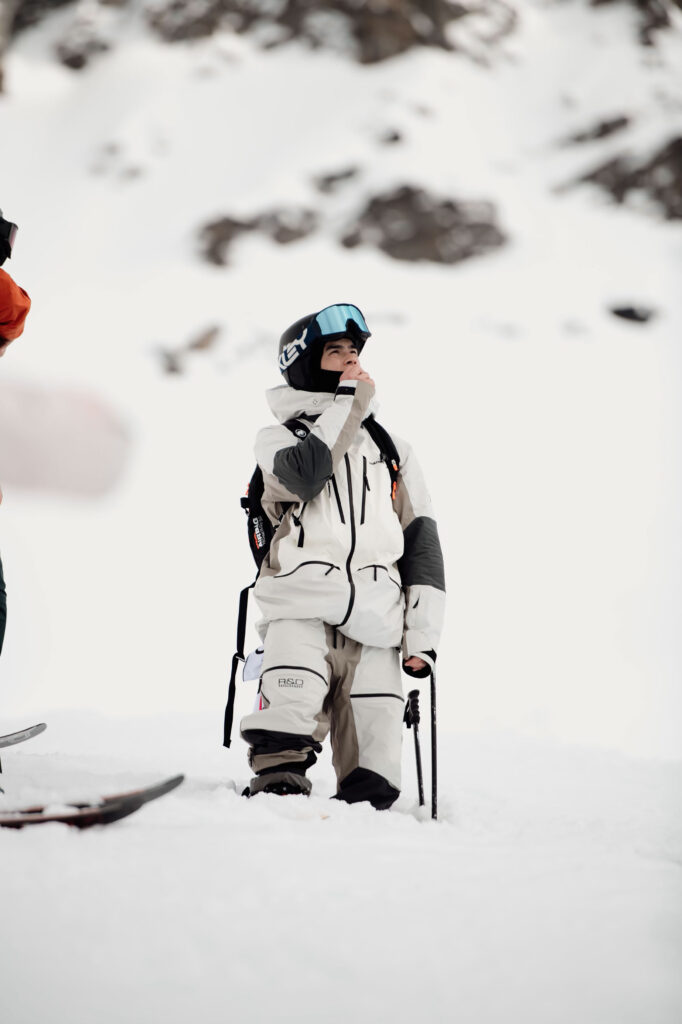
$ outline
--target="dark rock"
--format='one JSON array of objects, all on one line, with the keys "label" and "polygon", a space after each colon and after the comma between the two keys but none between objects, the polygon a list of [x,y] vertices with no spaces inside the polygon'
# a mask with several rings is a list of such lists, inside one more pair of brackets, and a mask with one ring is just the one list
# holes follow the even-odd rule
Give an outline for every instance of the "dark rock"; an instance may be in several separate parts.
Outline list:
[{"label": "dark rock", "polygon": [[19,0],[13,23],[12,30],[15,35],[23,29],[31,27],[37,24],[46,16],[58,8],[73,4],[76,0]]},{"label": "dark rock", "polygon": [[169,42],[176,42],[207,37],[212,35],[219,25],[228,5],[222,0],[170,0],[161,0],[147,10],[147,18],[150,25],[163,39]]},{"label": "dark rock", "polygon": [[221,325],[212,325],[199,331],[197,334],[193,335],[187,343],[173,348],[159,347],[157,351],[161,360],[162,368],[165,373],[178,375],[183,373],[189,353],[201,351],[206,352],[214,348],[222,330]]},{"label": "dark rock", "polygon": [[625,115],[622,115],[601,121],[591,128],[575,134],[567,140],[571,143],[584,143],[599,140],[610,136],[624,129],[631,123],[631,119]]},{"label": "dark rock", "polygon": [[682,137],[675,137],[645,163],[637,164],[633,159],[625,156],[615,157],[578,180],[597,184],[608,191],[618,203],[623,203],[632,191],[640,190],[646,193],[653,202],[657,203],[668,220],[682,219]]},{"label": "dark rock", "polygon": [[186,351],[208,351],[214,347],[222,331],[221,326],[216,324],[203,329],[189,339],[186,346]]},{"label": "dark rock", "polygon": [[650,308],[639,306],[633,306],[615,306],[610,308],[610,311],[614,316],[634,322],[641,323],[646,323],[655,315],[655,311]]},{"label": "dark rock", "polygon": [[360,169],[356,166],[352,166],[338,171],[318,176],[314,179],[314,183],[318,190],[324,194],[328,194],[337,190],[339,186],[345,184],[356,177]]},{"label": "dark rock", "polygon": [[[93,5],[90,9],[85,8],[77,14],[61,40],[55,45],[55,51],[58,58],[64,65],[75,70],[79,70],[85,67],[93,56],[110,50],[110,42],[102,36],[97,26],[97,6]],[[12,33],[16,34],[39,23],[44,18],[55,10],[74,3],[74,0],[18,0],[12,24]],[[129,0],[99,0],[99,5],[124,6]]]},{"label": "dark rock", "polygon": [[110,47],[108,42],[93,34],[77,31],[68,35],[56,45],[55,50],[57,56],[61,63],[74,70],[82,70],[89,62],[93,56],[108,51]]},{"label": "dark rock", "polygon": [[255,229],[256,225],[255,221],[243,221],[228,217],[223,217],[215,221],[208,223],[201,229],[199,238],[202,254],[208,261],[216,265],[222,266],[227,263],[227,251],[234,240],[243,234]]},{"label": "dark rock", "polygon": [[163,348],[159,348],[158,353],[161,360],[162,368],[165,373],[179,375],[183,373],[184,365],[182,359],[182,352],[177,350],[172,350]]},{"label": "dark rock", "polygon": [[[305,40],[313,48],[344,46],[346,38],[350,40],[360,63],[371,64],[402,54],[415,47],[426,46],[447,50],[454,49],[447,32],[449,24],[470,15],[479,16],[487,5],[492,9],[500,6],[499,0],[484,0],[470,7],[455,0],[154,0],[145,7],[145,15],[150,26],[166,41],[174,42],[211,36],[222,24],[230,26],[234,32],[244,33],[269,25],[275,27],[279,33],[261,44],[268,49],[295,39]],[[12,31],[35,25],[56,8],[75,2],[75,0],[20,0]],[[126,5],[130,0],[99,0],[106,5]]]},{"label": "dark rock", "polygon": [[639,40],[643,46],[655,46],[655,34],[661,30],[670,28],[673,24],[669,12],[674,5],[682,9],[682,0],[590,0],[594,7],[617,3],[622,4],[626,3],[637,10],[639,17]]},{"label": "dark rock", "polygon": [[492,251],[505,243],[506,238],[495,222],[495,210],[493,204],[485,202],[458,202],[438,199],[417,188],[406,186],[392,192],[372,198],[358,220],[341,239],[343,245],[350,248],[363,244],[374,245],[395,259],[415,261],[422,260],[450,264]]},{"label": "dark rock", "polygon": [[318,220],[315,212],[305,209],[288,208],[270,211],[248,220],[239,220],[229,217],[224,217],[205,225],[200,231],[199,240],[202,254],[208,261],[221,266],[228,263],[228,250],[232,242],[243,234],[259,230],[280,244],[288,244],[299,240],[311,234],[317,226]]},{"label": "dark rock", "polygon": [[402,142],[403,136],[399,130],[395,129],[387,129],[379,138],[380,142],[385,145],[393,145]]},{"label": "dark rock", "polygon": [[281,244],[288,244],[299,240],[311,234],[317,226],[317,216],[312,210],[294,208],[277,210],[259,216],[255,222],[255,227],[267,234],[275,241]]},{"label": "dark rock", "polygon": [[277,0],[269,4],[261,0],[157,0],[147,16],[151,25],[168,42],[211,35],[223,19],[237,32],[244,33],[268,23],[278,26],[282,36],[265,44],[269,48],[296,38],[305,40],[314,48],[328,46],[334,30],[331,18],[336,17],[346,22],[346,30],[339,29],[339,40],[347,33],[352,37],[358,60],[363,63],[374,63],[403,53],[415,46],[431,46],[451,50],[446,31],[448,23],[471,14],[468,8],[452,0],[373,0]]}]

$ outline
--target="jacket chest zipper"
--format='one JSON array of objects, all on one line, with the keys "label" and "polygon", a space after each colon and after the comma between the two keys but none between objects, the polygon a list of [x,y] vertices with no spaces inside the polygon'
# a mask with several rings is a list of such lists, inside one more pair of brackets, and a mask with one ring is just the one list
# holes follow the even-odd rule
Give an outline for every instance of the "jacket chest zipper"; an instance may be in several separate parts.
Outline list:
[{"label": "jacket chest zipper", "polygon": [[337,483],[335,475],[333,475],[331,479],[334,492],[336,500],[341,523],[345,525],[345,519]]},{"label": "jacket chest zipper", "polygon": [[367,475],[367,460],[365,456],[363,456],[363,486],[362,495],[361,512],[360,525],[364,525],[365,519],[366,497],[367,492],[371,490]]},{"label": "jacket chest zipper", "polygon": [[355,594],[355,586],[352,578],[351,567],[351,563],[355,548],[356,540],[356,532],[354,511],[350,461],[347,453],[344,457],[347,475],[351,537],[351,545],[346,563],[346,568],[350,589],[350,597],[348,606],[345,617],[338,625],[338,627],[342,626],[348,621],[354,604]]}]

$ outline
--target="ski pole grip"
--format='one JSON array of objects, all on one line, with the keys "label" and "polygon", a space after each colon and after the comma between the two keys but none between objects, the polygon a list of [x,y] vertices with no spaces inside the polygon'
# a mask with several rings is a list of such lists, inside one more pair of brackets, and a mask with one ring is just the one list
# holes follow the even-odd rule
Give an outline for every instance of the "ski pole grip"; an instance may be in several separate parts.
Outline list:
[{"label": "ski pole grip", "polygon": [[415,689],[408,693],[404,717],[404,721],[408,729],[414,725],[415,727],[419,725],[420,721],[419,698],[419,691]]}]

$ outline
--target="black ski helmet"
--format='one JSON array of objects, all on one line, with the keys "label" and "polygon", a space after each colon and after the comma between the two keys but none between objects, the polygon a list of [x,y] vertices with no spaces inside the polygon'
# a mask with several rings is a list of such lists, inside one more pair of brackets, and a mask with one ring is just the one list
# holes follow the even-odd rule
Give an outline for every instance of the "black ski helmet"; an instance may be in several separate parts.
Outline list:
[{"label": "black ski helmet", "polygon": [[357,306],[350,304],[333,304],[316,313],[306,315],[290,326],[281,336],[279,344],[279,367],[288,385],[298,390],[319,391],[335,390],[339,377],[338,373],[328,375],[319,368],[325,342],[337,338],[347,337],[356,344],[359,353],[362,349],[367,339],[371,334],[362,313]]}]

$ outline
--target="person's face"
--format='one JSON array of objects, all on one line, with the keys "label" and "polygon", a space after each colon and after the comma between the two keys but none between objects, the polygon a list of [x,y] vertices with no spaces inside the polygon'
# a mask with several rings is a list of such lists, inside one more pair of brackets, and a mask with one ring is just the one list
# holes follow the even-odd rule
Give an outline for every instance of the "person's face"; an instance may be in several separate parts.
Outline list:
[{"label": "person's face", "polygon": [[349,339],[343,338],[325,342],[320,365],[321,369],[336,372],[343,372],[347,366],[358,363],[358,350],[356,344]]}]

